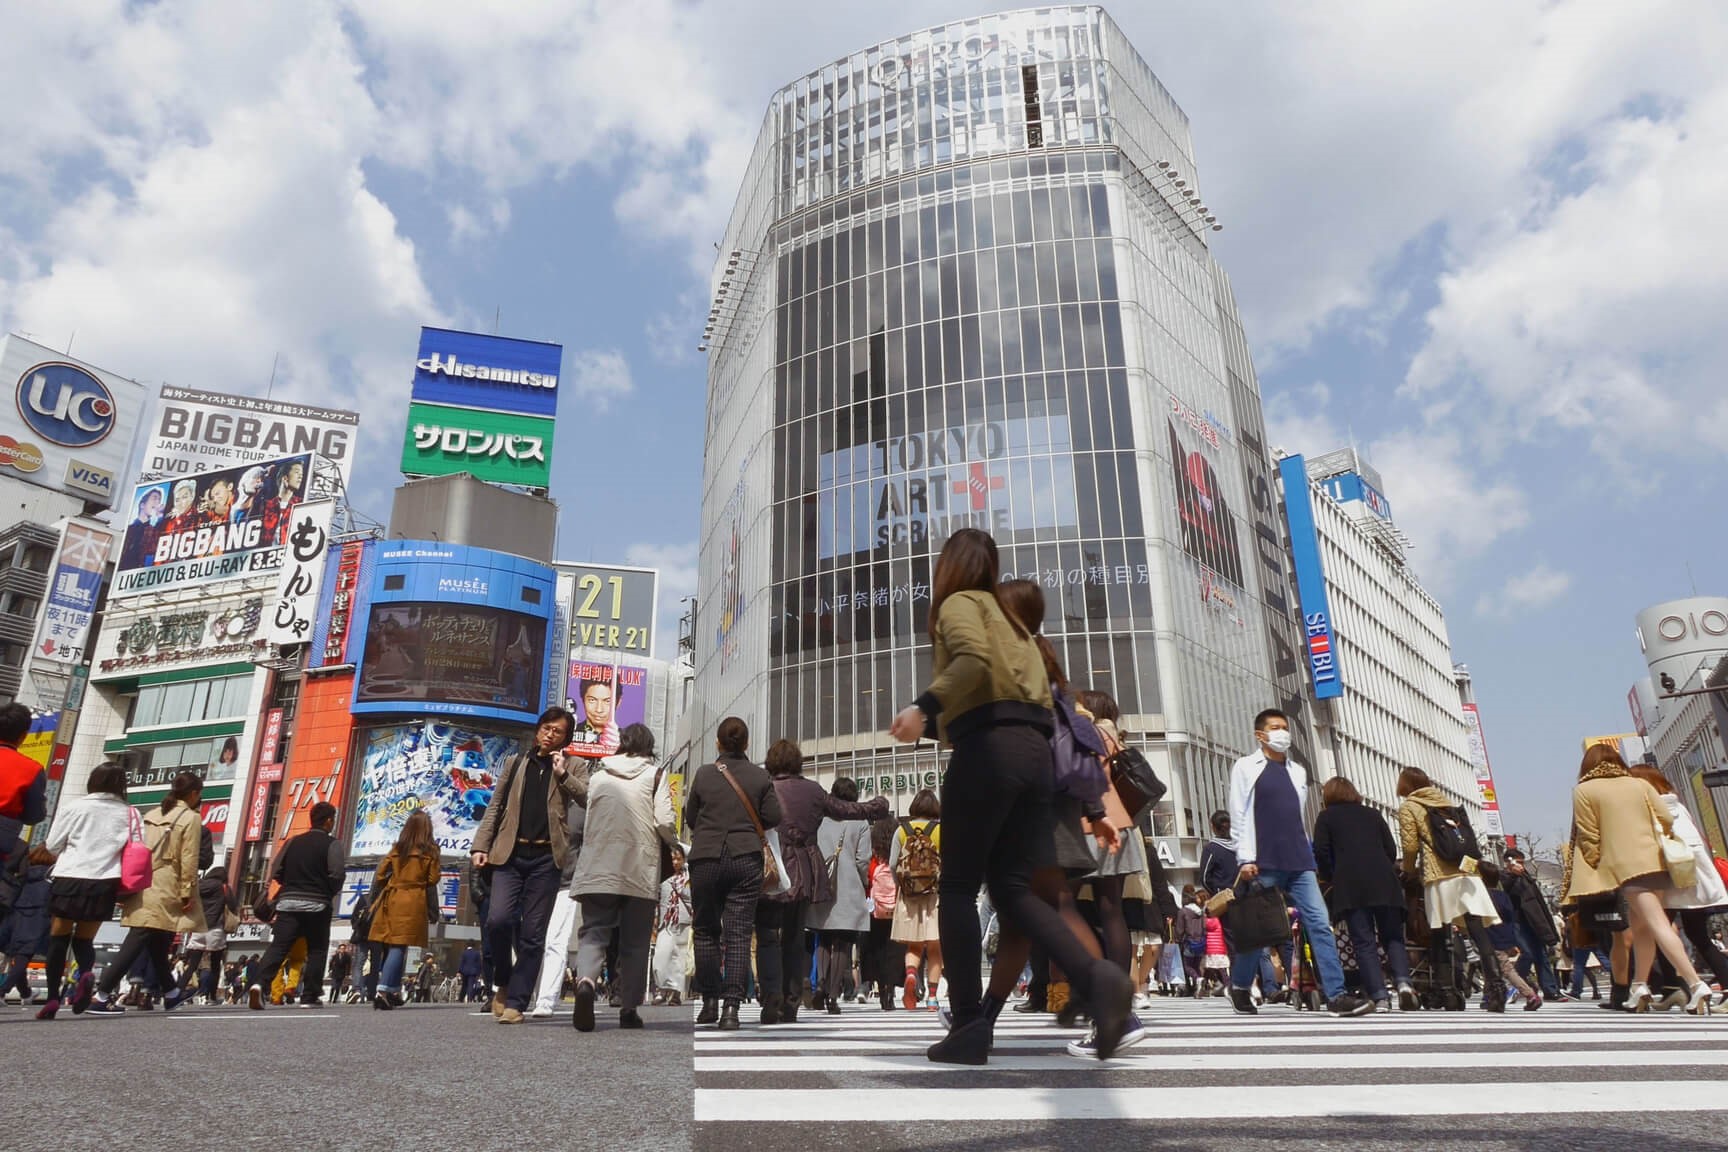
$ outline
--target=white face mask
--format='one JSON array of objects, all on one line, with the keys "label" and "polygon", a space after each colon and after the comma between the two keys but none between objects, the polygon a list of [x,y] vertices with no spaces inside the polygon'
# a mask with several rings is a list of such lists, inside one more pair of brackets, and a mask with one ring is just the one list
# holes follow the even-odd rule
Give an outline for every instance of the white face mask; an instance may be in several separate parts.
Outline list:
[{"label": "white face mask", "polygon": [[1264,743],[1268,749],[1281,754],[1288,752],[1292,744],[1292,734],[1287,730],[1274,730],[1264,734]]}]

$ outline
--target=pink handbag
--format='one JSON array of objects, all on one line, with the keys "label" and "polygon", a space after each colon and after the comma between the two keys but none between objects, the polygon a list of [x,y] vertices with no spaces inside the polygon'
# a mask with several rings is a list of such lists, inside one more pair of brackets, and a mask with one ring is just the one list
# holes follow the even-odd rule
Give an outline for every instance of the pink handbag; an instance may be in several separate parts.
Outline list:
[{"label": "pink handbag", "polygon": [[142,823],[135,808],[129,811],[129,833],[128,840],[121,853],[121,874],[117,891],[119,896],[126,897],[139,893],[150,887],[153,879],[153,853],[144,840]]}]

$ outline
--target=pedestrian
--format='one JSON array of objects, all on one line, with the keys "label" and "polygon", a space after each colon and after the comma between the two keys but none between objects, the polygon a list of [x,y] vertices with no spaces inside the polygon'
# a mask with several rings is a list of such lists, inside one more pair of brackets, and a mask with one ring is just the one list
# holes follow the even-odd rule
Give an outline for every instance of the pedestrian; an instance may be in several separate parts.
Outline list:
[{"label": "pedestrian", "polygon": [[[1529,984],[1519,972],[1520,948],[1518,929],[1518,911],[1511,896],[1501,887],[1502,872],[1492,861],[1481,861],[1478,871],[1499,916],[1499,922],[1488,927],[1488,934],[1493,950],[1493,961],[1505,981],[1523,1001],[1526,1012],[1540,1009],[1544,1000],[1539,992]],[[1481,959],[1485,970],[1489,964],[1489,956],[1483,955]]]},{"label": "pedestrian", "polygon": [[874,984],[882,1012],[895,1009],[895,994],[900,986],[903,949],[892,940],[892,928],[898,893],[890,863],[899,822],[892,817],[873,822],[870,828],[871,857],[867,883],[870,920],[867,948],[868,960],[868,977]]},{"label": "pedestrian", "polygon": [[126,802],[126,770],[119,764],[105,761],[89,773],[86,795],[61,807],[42,848],[52,857],[49,901],[50,933],[46,959],[48,1001],[37,1014],[37,1020],[53,1020],[61,1005],[66,961],[70,950],[80,974],[69,1001],[75,1014],[84,1012],[94,992],[94,939],[100,926],[111,918],[116,903],[122,851],[128,841],[135,814]]},{"label": "pedestrian", "polygon": [[1501,891],[1506,895],[1515,914],[1511,923],[1520,953],[1518,968],[1521,977],[1529,980],[1532,971],[1543,998],[1557,1000],[1561,998],[1561,989],[1548,952],[1560,941],[1553,911],[1534,876],[1528,872],[1525,853],[1512,847],[1503,854],[1505,865],[1501,875]]},{"label": "pedestrian", "polygon": [[[1373,1001],[1346,993],[1342,967],[1315,871],[1317,863],[1303,822],[1308,783],[1306,769],[1291,756],[1293,740],[1286,714],[1269,708],[1255,717],[1254,734],[1260,749],[1233,764],[1230,783],[1230,827],[1236,834],[1239,871],[1234,883],[1277,888],[1297,907],[1331,1015],[1350,1018],[1374,1011]],[[1262,953],[1237,951],[1232,960],[1230,997],[1236,1013],[1254,1014],[1250,988],[1261,964]]]},{"label": "pedestrian", "polygon": [[681,846],[673,849],[671,855],[672,873],[661,883],[652,964],[654,987],[660,992],[657,1000],[676,1007],[682,1004],[688,989],[688,974],[691,964],[691,930],[693,910],[685,852]]},{"label": "pedestrian", "polygon": [[1677,913],[1682,932],[1691,945],[1696,959],[1710,969],[1716,983],[1728,992],[1728,957],[1709,931],[1709,918],[1728,906],[1728,890],[1708,848],[1686,808],[1664,775],[1653,766],[1642,765],[1631,768],[1632,775],[1651,785],[1672,822],[1674,836],[1692,851],[1696,881],[1690,888],[1672,887],[1663,893],[1664,908]]},{"label": "pedestrian", "polygon": [[459,960],[458,971],[463,983],[461,994],[461,1002],[481,1001],[484,984],[484,964],[480,949],[471,943],[465,947]]},{"label": "pedestrian", "polygon": [[1175,933],[1180,949],[1188,994],[1198,997],[1205,995],[1204,961],[1207,948],[1207,929],[1204,908],[1210,894],[1203,888],[1185,884],[1182,893],[1182,903],[1176,920]]},{"label": "pedestrian", "polygon": [[415,981],[414,998],[416,1003],[430,1003],[434,989],[441,978],[441,972],[435,956],[429,950],[422,954]]},{"label": "pedestrian", "polygon": [[742,719],[731,715],[720,722],[716,732],[717,760],[698,768],[690,784],[684,821],[691,837],[690,864],[697,988],[704,1001],[695,1023],[716,1024],[721,1031],[739,1029],[738,1012],[750,974],[750,961],[757,903],[764,881],[765,830],[776,827],[782,817],[774,781],[765,769],[746,759],[750,732]]},{"label": "pedestrian", "polygon": [[[238,894],[227,882],[227,868],[221,864],[207,869],[198,882],[198,891],[204,914],[204,931],[187,936],[184,947],[186,970],[180,983],[181,989],[194,988],[194,995],[203,995],[208,1001],[215,998],[226,957],[229,917],[237,919],[239,906]],[[208,978],[200,981],[198,976],[208,962]]]},{"label": "pedestrian", "polygon": [[[1395,790],[1401,801],[1398,817],[1402,872],[1421,876],[1430,937],[1431,969],[1446,973],[1447,988],[1452,989],[1457,970],[1450,951],[1450,930],[1458,927],[1466,933],[1481,959],[1484,983],[1482,1009],[1492,1012],[1504,1012],[1506,988],[1497,965],[1489,961],[1495,951],[1487,931],[1500,917],[1478,872],[1481,860],[1475,836],[1463,811],[1418,767],[1402,769]],[[1448,832],[1445,844],[1436,844],[1435,825]]]},{"label": "pedestrian", "polygon": [[33,826],[46,820],[46,774],[42,766],[19,751],[19,745],[29,733],[33,720],[31,710],[23,704],[12,702],[0,706],[0,867],[15,860],[14,854],[26,850],[19,833],[24,826]]},{"label": "pedestrian", "polygon": [[[945,818],[939,890],[940,945],[947,964],[953,1030],[926,1053],[934,1062],[987,1063],[994,1028],[983,1006],[981,939],[974,906],[980,886],[988,881],[1002,923],[1044,948],[1066,973],[1086,1005],[1095,1028],[1096,1056],[1112,1056],[1129,1021],[1133,988],[1126,971],[1101,958],[1095,960],[1051,903],[1033,891],[1033,873],[1055,866],[1051,695],[1041,656],[1028,631],[1010,617],[997,596],[1001,568],[995,540],[979,529],[961,528],[947,538],[935,567],[928,627],[932,645],[932,679],[927,689],[895,717],[890,735],[906,744],[930,736],[952,745],[940,806]],[[1098,820],[1093,827],[1112,845],[1118,836],[1107,820]]]},{"label": "pedestrian", "polygon": [[[553,1016],[561,1000],[571,963],[577,925],[580,918],[580,906],[571,889],[580,857],[587,809],[582,803],[568,805],[566,812],[566,850],[559,886],[549,918],[533,1009],[529,1014],[532,1018],[541,1019]],[[571,773],[590,775],[592,770],[591,760],[572,756],[566,762]]]},{"label": "pedestrian", "polygon": [[300,1008],[321,1008],[323,981],[335,903],[344,883],[346,859],[341,845],[332,834],[338,812],[334,804],[320,800],[309,811],[310,829],[289,840],[279,849],[271,874],[272,901],[271,940],[247,989],[248,1007],[259,1012],[264,1008],[264,989],[273,985],[297,944],[304,944],[306,960],[302,972],[303,990],[297,1000]]},{"label": "pedestrian", "polygon": [[[441,876],[441,855],[429,813],[423,807],[408,814],[394,845],[376,867],[369,892],[371,915],[369,943],[384,950],[378,982],[372,999],[374,1010],[390,1010],[403,1004],[402,987],[409,949],[427,949],[430,923],[443,917],[436,890]],[[428,988],[427,968],[423,967],[418,985]],[[422,965],[431,964],[429,952]]]},{"label": "pedestrian", "polygon": [[539,716],[533,747],[508,761],[489,807],[472,838],[471,859],[475,869],[492,868],[492,882],[487,914],[487,929],[493,954],[493,1016],[500,1024],[522,1024],[536,991],[548,926],[568,848],[568,806],[586,796],[587,775],[563,753],[574,734],[574,715],[562,707],[552,707]]},{"label": "pedestrian", "polygon": [[190,996],[173,986],[170,955],[175,933],[204,931],[203,909],[197,891],[202,778],[191,772],[181,772],[172,780],[168,795],[142,818],[142,839],[151,851],[152,866],[151,883],[146,889],[122,899],[122,924],[129,930],[114,961],[105,968],[89,1011],[100,1014],[120,1014],[124,1010],[114,998],[119,982],[143,956],[152,966],[151,981],[163,1000],[164,1011],[171,1011]]},{"label": "pedestrian", "polygon": [[1709,1016],[1712,992],[1698,975],[1668,919],[1663,900],[1674,886],[1664,864],[1661,838],[1673,836],[1673,819],[1652,786],[1631,774],[1617,750],[1599,743],[1585,751],[1573,795],[1574,828],[1563,885],[1563,904],[1616,893],[1624,900],[1628,928],[1615,948],[1629,935],[1632,961],[1629,986],[1615,986],[1610,1004],[1621,1001],[1628,1012],[1648,1012],[1653,1002],[1648,980],[1658,951],[1667,958],[1688,991],[1687,1012]]},{"label": "pedestrian", "polygon": [[939,886],[941,870],[941,805],[934,791],[923,788],[913,798],[906,817],[900,820],[891,845],[889,863],[897,891],[891,934],[892,940],[903,948],[904,970],[900,985],[902,1006],[908,1010],[919,1007],[919,975],[921,964],[925,971],[926,1002],[934,1009],[943,967],[939,925]]},{"label": "pedestrian", "polygon": [[1402,1011],[1416,1011],[1420,1006],[1413,987],[1405,934],[1406,901],[1398,872],[1399,850],[1386,819],[1363,803],[1359,790],[1348,779],[1338,775],[1322,787],[1322,809],[1315,822],[1313,846],[1319,880],[1329,887],[1329,912],[1347,925],[1365,995],[1381,1010],[1390,1010],[1391,994],[1380,959],[1383,948]]},{"label": "pedestrian", "polygon": [[[822,820],[865,821],[889,816],[890,804],[883,796],[859,804],[854,788],[852,800],[843,800],[802,775],[805,757],[796,742],[778,739],[770,748],[763,764],[773,780],[781,816],[777,826],[787,882],[782,892],[762,895],[756,910],[756,957],[762,1025],[796,1022],[806,987],[810,958],[804,947],[805,925],[811,905],[830,901],[833,884],[817,837]],[[934,937],[934,915],[928,923]],[[933,964],[940,973],[940,955]]]},{"label": "pedestrian", "polygon": [[662,849],[676,847],[675,818],[666,771],[655,768],[655,736],[644,724],[632,723],[622,729],[616,753],[598,762],[589,777],[581,852],[571,889],[580,904],[573,1019],[575,1029],[586,1033],[595,1029],[594,1005],[609,943],[617,933],[617,966],[611,970],[619,1001],[619,1029],[642,1029],[639,1007],[644,1001],[650,960],[649,945],[660,893]]},{"label": "pedestrian", "polygon": [[[825,815],[817,831],[816,842],[832,899],[811,906],[808,925],[819,934],[818,964],[820,997],[828,1015],[839,1015],[843,988],[852,969],[854,953],[860,953],[870,926],[868,885],[872,855],[870,821]],[[843,803],[857,803],[859,792],[856,780],[839,776],[830,789],[833,798]],[[787,811],[788,799],[782,796],[783,812]],[[861,964],[860,983],[867,977]]]},{"label": "pedestrian", "polygon": [[339,1003],[347,1002],[347,995],[354,965],[354,951],[350,942],[341,943],[329,960],[327,973],[330,990],[330,998],[332,1002]]},{"label": "pedestrian", "polygon": [[[49,910],[51,891],[48,866],[45,852],[20,852],[18,858],[22,873],[16,898],[10,911],[0,918],[0,956],[6,957],[7,967],[0,988],[0,995],[18,994],[27,1005],[32,999],[29,977],[30,966],[35,956],[46,952],[50,935],[51,918]],[[56,990],[50,989],[43,997],[55,994]]]}]

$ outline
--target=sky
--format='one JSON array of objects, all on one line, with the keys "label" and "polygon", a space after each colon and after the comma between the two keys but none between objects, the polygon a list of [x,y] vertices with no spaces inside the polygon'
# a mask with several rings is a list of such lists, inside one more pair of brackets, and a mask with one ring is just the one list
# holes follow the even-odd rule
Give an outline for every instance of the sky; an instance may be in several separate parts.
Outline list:
[{"label": "sky", "polygon": [[[990,11],[972,4],[896,0],[816,9],[786,0],[567,0],[224,3],[0,0],[9,61],[0,79],[0,325],[137,380],[238,393],[273,394],[362,412],[357,502],[386,520],[419,325],[430,323],[560,342],[567,350],[553,495],[575,518],[617,526],[570,558],[659,566],[664,637],[695,584],[705,373],[698,345],[715,251],[769,96],[779,86],[846,53],[921,27]],[[1244,311],[1276,446],[1312,454],[1354,442],[1378,468],[1421,579],[1446,607],[1455,656],[1472,670],[1509,832],[1563,832],[1582,737],[1628,730],[1627,688],[1643,671],[1632,615],[1657,600],[1728,591],[1728,549],[1718,508],[1728,446],[1728,219],[1728,6],[1678,2],[1464,0],[1439,6],[1339,1],[1197,5],[1134,0],[1111,11],[1192,120],[1204,198],[1227,228],[1214,239]]]}]

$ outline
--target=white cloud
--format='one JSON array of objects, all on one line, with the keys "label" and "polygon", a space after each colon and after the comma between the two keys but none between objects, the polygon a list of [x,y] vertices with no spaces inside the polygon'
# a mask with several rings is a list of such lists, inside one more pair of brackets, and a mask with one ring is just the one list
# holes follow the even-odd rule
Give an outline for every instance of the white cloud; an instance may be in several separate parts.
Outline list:
[{"label": "white cloud", "polygon": [[1484,472],[1458,436],[1440,430],[1409,430],[1374,439],[1364,453],[1383,477],[1396,524],[1414,543],[1411,564],[1435,590],[1445,591],[1469,565],[1504,536],[1525,526],[1530,520],[1528,497],[1515,483]]},{"label": "white cloud", "polygon": [[1477,602],[1476,611],[1482,615],[1508,615],[1515,609],[1540,610],[1556,602],[1570,590],[1573,580],[1570,573],[1553,570],[1545,563],[1539,563],[1529,571],[1510,578],[1497,593],[1486,594]]},{"label": "white cloud", "polygon": [[625,563],[634,566],[656,568],[659,572],[658,614],[656,655],[663,659],[673,659],[677,651],[677,631],[679,622],[685,610],[684,600],[695,595],[698,584],[698,547],[695,541],[674,544],[636,543],[627,548]]},{"label": "white cloud", "polygon": [[573,354],[569,388],[588,410],[606,412],[614,400],[628,395],[634,390],[634,384],[628,362],[619,350],[587,350]]},{"label": "white cloud", "polygon": [[1277,452],[1312,456],[1347,446],[1347,435],[1338,428],[1327,411],[1332,391],[1324,382],[1315,382],[1307,387],[1275,393],[1264,397],[1264,413],[1268,446]]}]

